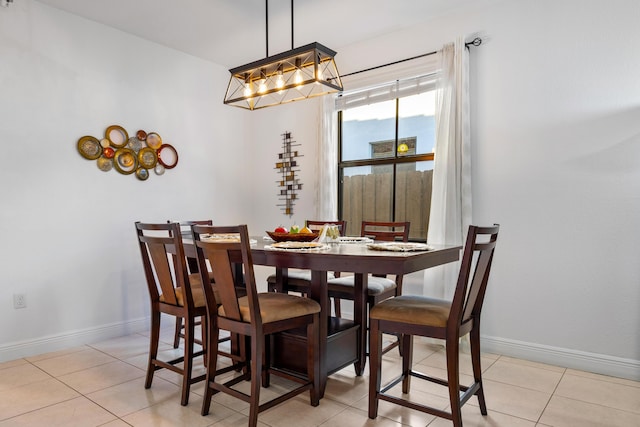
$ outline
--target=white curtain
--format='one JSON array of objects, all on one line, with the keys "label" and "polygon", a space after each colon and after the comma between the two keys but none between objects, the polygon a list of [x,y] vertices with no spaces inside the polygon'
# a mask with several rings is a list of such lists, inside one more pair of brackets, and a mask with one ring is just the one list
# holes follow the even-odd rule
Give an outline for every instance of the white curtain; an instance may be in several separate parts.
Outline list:
[{"label": "white curtain", "polygon": [[318,127],[319,134],[318,139],[320,142],[318,149],[318,173],[319,179],[318,186],[316,218],[326,220],[337,220],[337,212],[338,199],[337,188],[337,139],[338,135],[337,126],[337,111],[335,107],[336,95],[327,95],[323,97],[320,116],[320,124]]},{"label": "white curtain", "polygon": [[[463,245],[472,216],[470,144],[468,51],[463,38],[458,38],[455,42],[444,46],[442,50],[440,72],[437,82],[436,97],[436,139],[431,208],[427,242],[434,244]],[[424,287],[424,294],[432,297],[452,299],[459,270],[459,262],[425,270]]]}]

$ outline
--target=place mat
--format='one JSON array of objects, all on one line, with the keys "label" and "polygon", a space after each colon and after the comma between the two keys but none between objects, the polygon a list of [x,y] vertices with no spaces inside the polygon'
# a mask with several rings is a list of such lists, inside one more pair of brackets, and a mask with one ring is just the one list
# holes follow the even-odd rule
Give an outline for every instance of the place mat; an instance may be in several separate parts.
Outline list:
[{"label": "place mat", "polygon": [[[234,242],[240,242],[240,237],[238,233],[229,233],[227,234],[201,234],[201,240],[209,242],[227,243]],[[250,244],[254,244],[258,241],[254,239],[250,239]]]},{"label": "place mat", "polygon": [[314,242],[298,242],[290,241],[288,242],[277,242],[273,244],[264,246],[265,249],[273,250],[292,251],[321,251],[330,249],[330,246],[322,243]]},{"label": "place mat", "polygon": [[401,242],[384,242],[382,243],[376,243],[368,244],[367,247],[372,250],[389,251],[399,252],[420,251],[428,251],[434,249],[430,246],[423,243]]},{"label": "place mat", "polygon": [[373,243],[374,241],[373,239],[366,237],[362,237],[356,236],[352,237],[348,236],[342,236],[338,238],[338,243],[343,244],[354,244]]}]

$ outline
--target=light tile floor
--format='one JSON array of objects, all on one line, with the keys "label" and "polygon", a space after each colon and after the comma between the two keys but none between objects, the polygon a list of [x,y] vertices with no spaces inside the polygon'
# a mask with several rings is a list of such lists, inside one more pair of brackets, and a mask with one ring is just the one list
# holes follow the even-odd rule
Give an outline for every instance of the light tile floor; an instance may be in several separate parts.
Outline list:
[{"label": "light tile floor", "polygon": [[[215,394],[209,416],[200,416],[204,383],[193,386],[188,407],[180,406],[180,376],[165,370],[157,372],[150,390],[143,389],[149,338],[144,334],[133,334],[96,344],[0,363],[0,427],[11,426],[205,426],[226,427],[247,425],[248,405],[226,395]],[[463,408],[464,427],[589,427],[593,426],[620,427],[640,426],[640,383],[485,353],[482,362],[489,415],[482,417],[474,397]],[[446,427],[452,425],[449,421],[380,401],[379,416],[375,421],[367,418],[368,374],[357,378],[351,366],[329,377],[325,396],[318,407],[309,406],[308,394],[304,394],[260,414],[259,425],[276,427],[413,426]],[[443,348],[425,343],[416,343],[413,357],[417,369],[429,374],[444,375],[445,361]],[[415,398],[447,409],[448,403],[446,389],[413,380],[411,395]],[[397,373],[398,356],[395,351],[385,356],[383,371],[385,378]],[[171,347],[173,328],[163,328],[161,352],[168,357],[178,352]],[[464,353],[461,357],[462,382],[471,382],[470,359]],[[283,380],[273,378],[272,387],[262,393],[265,398],[290,386]],[[195,373],[203,371],[202,363],[198,362]]]}]

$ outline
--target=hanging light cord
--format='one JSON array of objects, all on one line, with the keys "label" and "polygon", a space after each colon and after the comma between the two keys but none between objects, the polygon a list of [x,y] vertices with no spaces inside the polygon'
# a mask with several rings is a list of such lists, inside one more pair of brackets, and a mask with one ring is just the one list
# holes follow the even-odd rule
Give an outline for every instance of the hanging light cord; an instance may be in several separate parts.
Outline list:
[{"label": "hanging light cord", "polygon": [[[366,72],[409,61],[436,54],[439,51],[435,51],[423,54],[373,67],[372,67],[338,76],[342,78]],[[266,23],[265,27],[266,31],[266,57],[269,57],[269,40],[268,33],[269,29],[268,18],[268,0],[265,0],[265,19]],[[291,0],[291,49],[294,50],[294,0]],[[482,39],[479,37],[475,37],[472,41],[465,43],[465,47],[469,49],[471,45],[476,47],[482,45]],[[14,0],[7,0],[10,2]]]},{"label": "hanging light cord", "polygon": [[294,0],[291,0],[291,50],[295,49],[294,48]]},{"label": "hanging light cord", "polygon": [[[266,23],[265,27],[266,31],[266,38],[265,36],[266,44],[266,56],[264,57],[269,57],[269,38],[268,34],[269,30],[268,17],[268,0],[265,0],[265,12],[266,16],[265,19]],[[291,0],[291,50],[295,49],[294,48],[294,0]],[[14,0],[9,0],[12,1]]]},{"label": "hanging light cord", "polygon": [[[440,51],[431,52],[404,59],[392,62],[353,72],[341,75],[338,77],[342,78],[358,74],[393,65],[417,59],[435,54]],[[465,47],[468,49],[472,46],[480,46],[482,43],[482,39],[479,37],[475,37],[472,41],[465,43]]]},{"label": "hanging light cord", "polygon": [[265,15],[266,15],[265,19],[266,25],[265,24],[266,32],[266,38],[265,36],[266,44],[266,56],[264,57],[268,57],[269,55],[269,51],[268,44],[269,46],[268,27],[268,0],[265,0]]}]

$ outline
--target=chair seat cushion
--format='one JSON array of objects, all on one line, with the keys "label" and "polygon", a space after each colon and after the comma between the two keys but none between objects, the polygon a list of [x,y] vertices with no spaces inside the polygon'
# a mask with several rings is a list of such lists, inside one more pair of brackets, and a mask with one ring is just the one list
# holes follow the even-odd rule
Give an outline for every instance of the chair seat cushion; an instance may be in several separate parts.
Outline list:
[{"label": "chair seat cushion", "polygon": [[[385,293],[394,289],[397,287],[396,283],[391,279],[369,275],[368,278],[368,295],[375,296]],[[346,276],[333,279],[328,281],[329,290],[334,290],[340,292],[352,293],[354,286],[354,276]]]},{"label": "chair seat cushion", "polygon": [[[260,311],[263,323],[268,323],[302,316],[320,312],[320,305],[314,300],[302,297],[280,293],[269,292],[257,294],[260,307]],[[248,323],[251,319],[248,304],[248,297],[245,296],[238,299],[242,320]],[[220,306],[217,313],[221,316],[225,316],[224,306]]]},{"label": "chair seat cushion", "polygon": [[[292,269],[288,271],[288,279],[297,281],[310,282],[311,280],[311,270],[296,270]],[[273,285],[276,281],[276,276],[277,275],[273,274],[267,277],[267,282]],[[331,280],[335,278],[334,272],[327,272],[327,279]]]},{"label": "chair seat cushion", "polygon": [[[190,274],[189,279],[193,301],[195,307],[205,307],[205,300],[204,291],[201,285],[201,280],[199,274]],[[185,304],[185,300],[184,293],[181,287],[177,287],[175,290],[176,295],[176,299],[179,306],[183,307]],[[217,300],[219,300],[219,296],[214,286],[214,294]],[[159,301],[165,302],[164,295],[160,295]]]},{"label": "chair seat cushion", "polygon": [[371,309],[369,315],[371,319],[385,320],[390,321],[419,325],[441,327],[445,327],[449,316],[451,305],[450,301],[443,300],[419,296],[400,296],[388,299],[377,304]]}]

